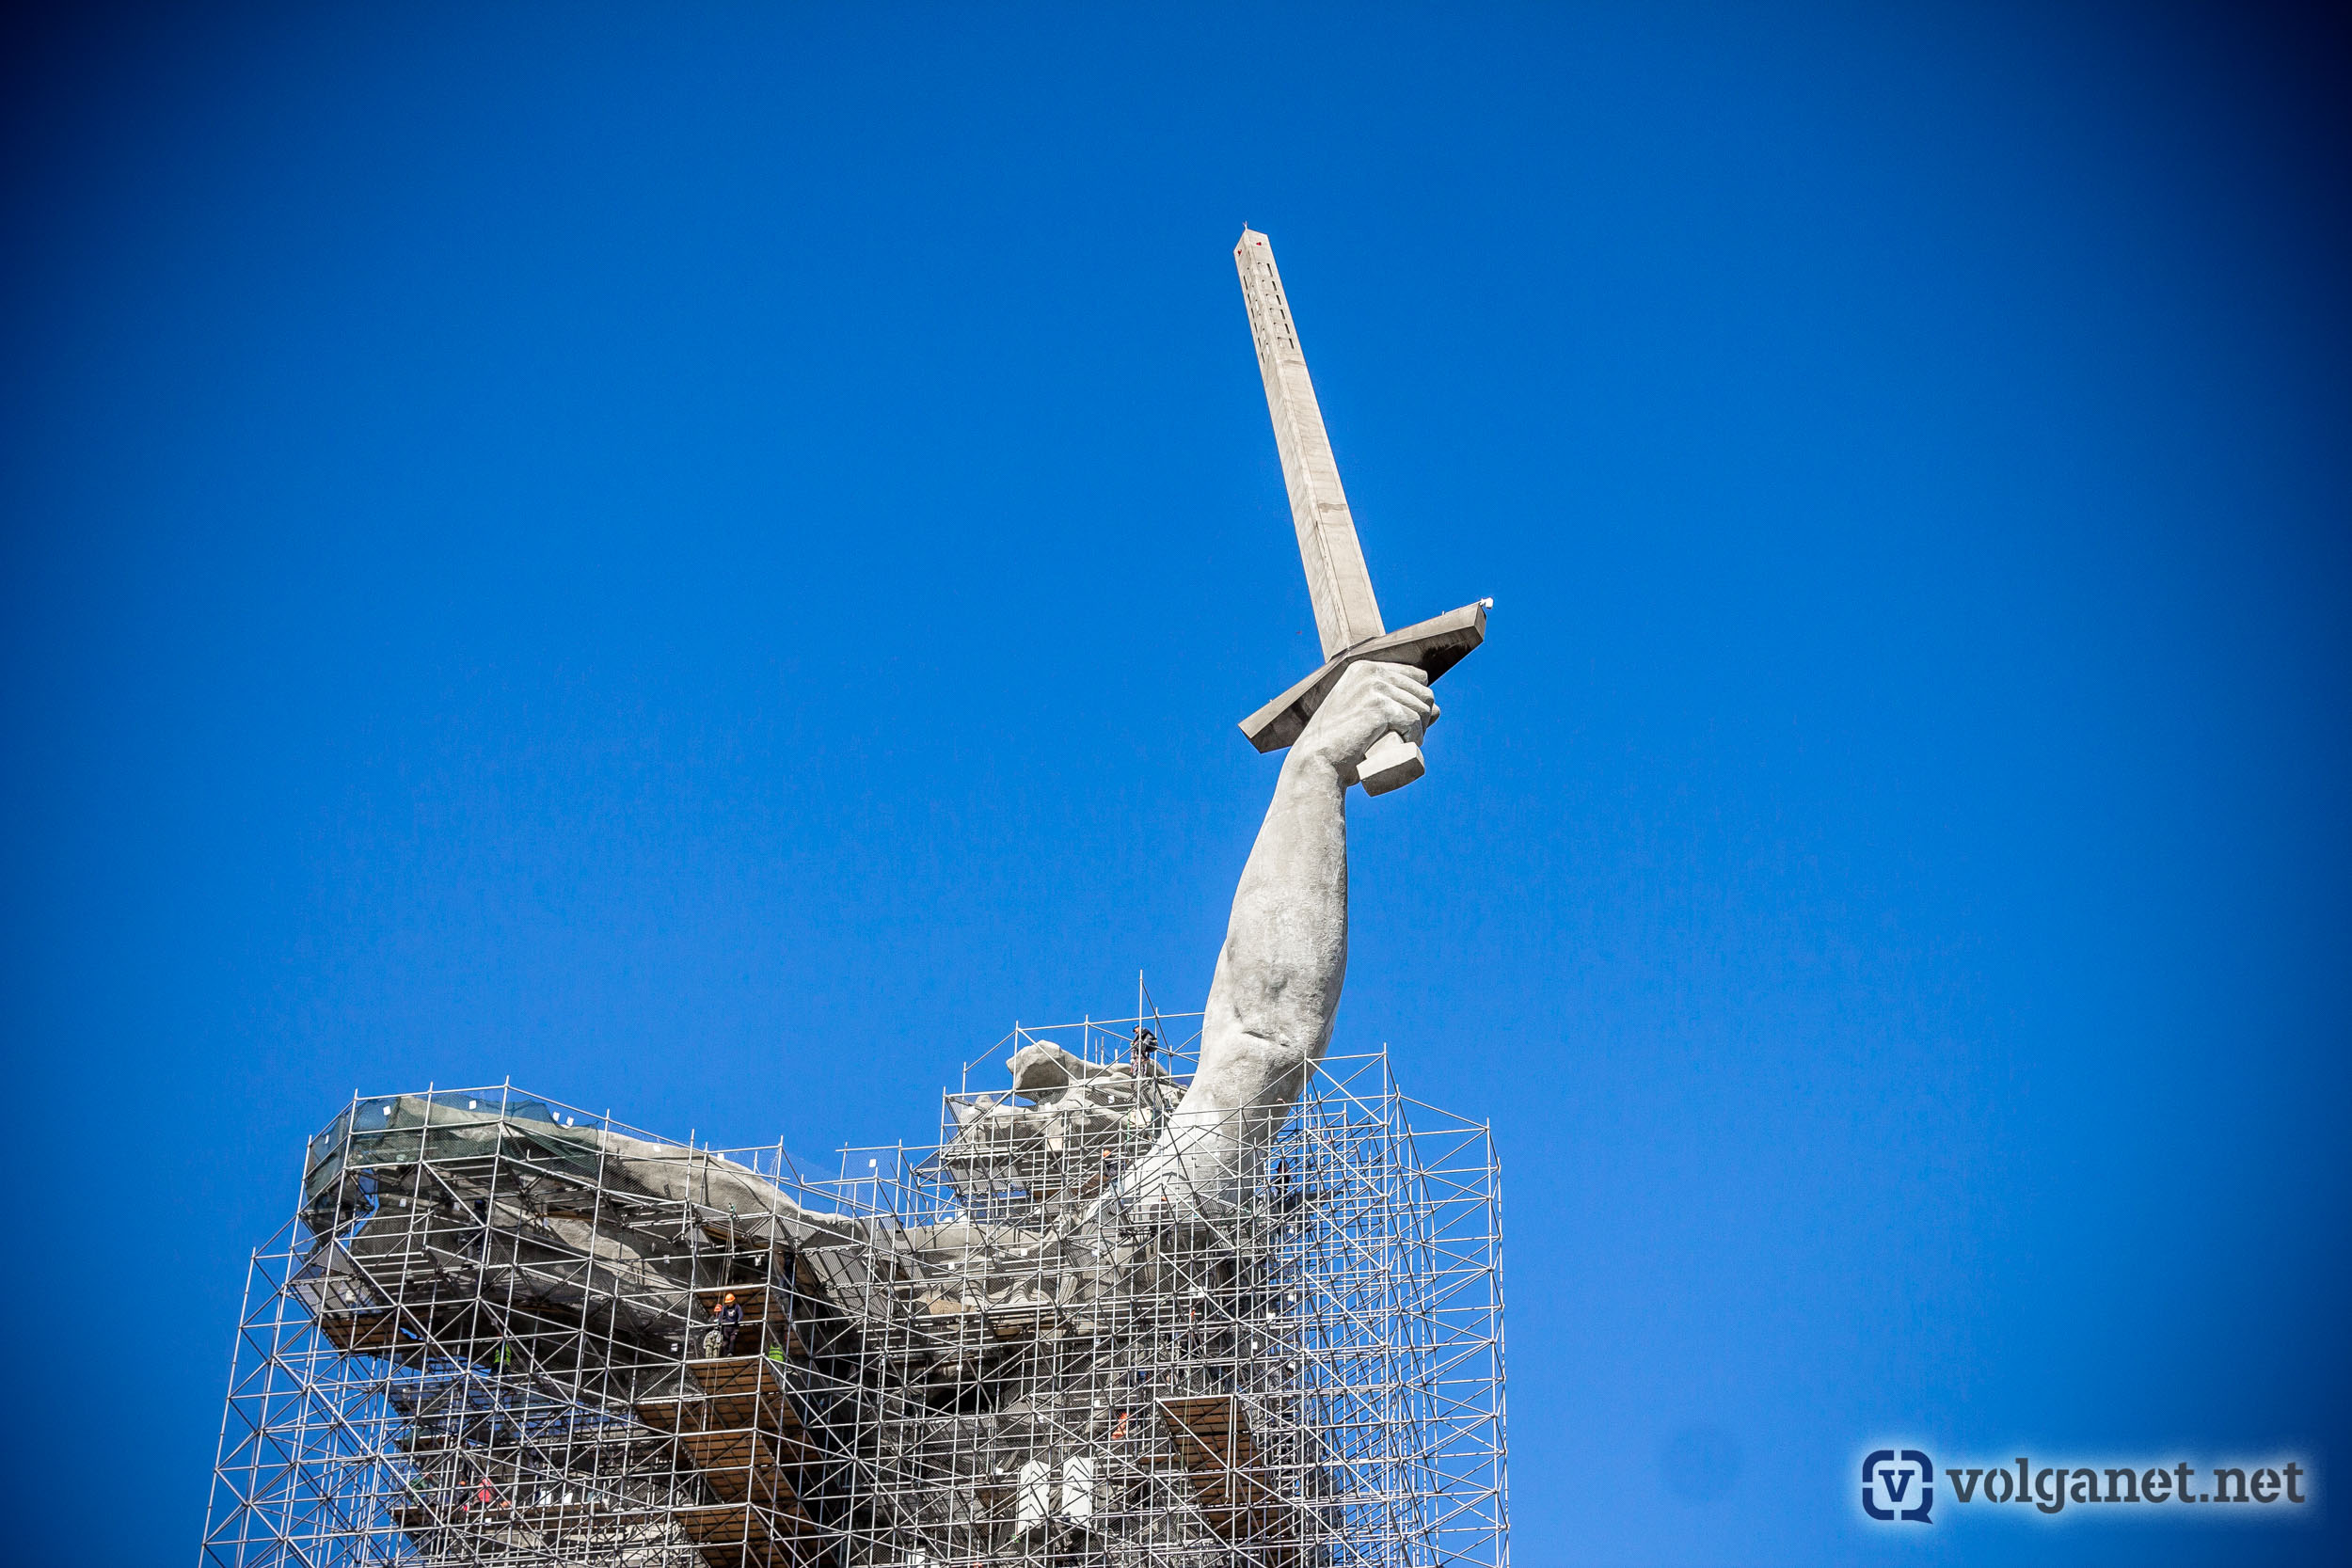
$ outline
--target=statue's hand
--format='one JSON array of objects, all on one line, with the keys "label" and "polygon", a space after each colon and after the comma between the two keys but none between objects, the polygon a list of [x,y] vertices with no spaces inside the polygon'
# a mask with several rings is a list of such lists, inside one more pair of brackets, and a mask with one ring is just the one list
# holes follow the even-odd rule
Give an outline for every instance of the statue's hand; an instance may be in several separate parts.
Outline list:
[{"label": "statue's hand", "polygon": [[1347,779],[1374,743],[1386,734],[1394,733],[1416,744],[1440,713],[1421,670],[1406,664],[1365,661],[1347,667],[1331,693],[1313,714],[1293,750],[1330,762]]}]

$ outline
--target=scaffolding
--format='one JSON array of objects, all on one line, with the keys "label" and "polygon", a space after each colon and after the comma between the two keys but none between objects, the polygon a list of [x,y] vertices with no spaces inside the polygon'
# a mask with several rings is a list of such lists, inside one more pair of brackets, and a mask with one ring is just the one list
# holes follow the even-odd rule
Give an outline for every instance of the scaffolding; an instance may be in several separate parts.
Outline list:
[{"label": "scaffolding", "polygon": [[726,1151],[671,1142],[503,1086],[356,1098],[308,1144],[296,1215],[251,1259],[201,1549],[205,1566],[594,1563],[668,1568],[966,1568],[1016,1562],[1112,1568],[1504,1568],[1508,1561],[1498,1170],[1489,1130],[1403,1096],[1384,1051],[1324,1060],[1248,1187],[1210,1214],[1149,1206],[1120,1184],[1175,1109],[1198,1038],[1150,1049],[1190,1020],[1155,1016],[1012,1031],[1012,1086],[946,1093],[937,1144],[845,1149],[835,1176],[808,1177],[777,1147]]}]

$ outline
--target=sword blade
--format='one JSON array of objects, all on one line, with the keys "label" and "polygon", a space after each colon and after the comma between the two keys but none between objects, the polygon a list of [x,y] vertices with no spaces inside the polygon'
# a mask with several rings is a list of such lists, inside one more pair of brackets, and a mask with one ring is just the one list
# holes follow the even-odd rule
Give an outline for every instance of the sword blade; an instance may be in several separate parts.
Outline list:
[{"label": "sword blade", "polygon": [[1326,659],[1386,632],[1268,237],[1246,228],[1233,251],[1281,461],[1311,598]]}]

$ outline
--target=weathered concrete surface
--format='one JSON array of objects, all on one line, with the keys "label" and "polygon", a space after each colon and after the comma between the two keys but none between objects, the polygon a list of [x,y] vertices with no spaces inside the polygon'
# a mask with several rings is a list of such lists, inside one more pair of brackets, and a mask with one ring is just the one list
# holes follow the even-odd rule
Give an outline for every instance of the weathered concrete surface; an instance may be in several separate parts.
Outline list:
[{"label": "weathered concrete surface", "polygon": [[1431,684],[1483,642],[1487,604],[1481,601],[1373,640],[1335,657],[1241,722],[1243,733],[1260,752],[1270,752],[1292,745],[1348,665],[1360,662],[1387,662],[1412,665]]},{"label": "weathered concrete surface", "polygon": [[[1326,661],[1323,667],[1243,721],[1243,732],[1262,752],[1292,745],[1348,666],[1360,661],[1413,665],[1424,681],[1432,681],[1483,641],[1485,601],[1392,634],[1385,627],[1268,236],[1245,227],[1233,254],[1279,454],[1303,565]],[[1399,736],[1380,748],[1359,779],[1371,796],[1385,793],[1420,779],[1426,769],[1413,736]]]},{"label": "weathered concrete surface", "polygon": [[1439,712],[1421,672],[1407,665],[1368,662],[1349,665],[1285,757],[1269,810],[1242,874],[1205,1011],[1201,1051],[1194,1079],[1156,1146],[1121,1180],[1121,1196],[1129,1202],[1214,1212],[1258,1168],[1311,1068],[1327,1047],[1344,977],[1347,942],[1346,787],[1374,743],[1393,733],[1415,744]]},{"label": "weathered concrete surface", "polygon": [[1329,657],[1386,631],[1281,281],[1266,235],[1245,229],[1234,253],[1325,657]]}]

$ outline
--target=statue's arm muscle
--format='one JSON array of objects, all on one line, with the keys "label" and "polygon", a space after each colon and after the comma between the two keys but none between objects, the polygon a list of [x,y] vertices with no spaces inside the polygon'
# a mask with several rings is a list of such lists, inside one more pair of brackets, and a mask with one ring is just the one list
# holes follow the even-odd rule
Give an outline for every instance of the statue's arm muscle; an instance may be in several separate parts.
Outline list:
[{"label": "statue's arm muscle", "polygon": [[1397,730],[1415,741],[1438,711],[1420,672],[1407,666],[1367,663],[1351,666],[1284,759],[1273,800],[1241,876],[1207,1005],[1197,1073],[1159,1145],[1131,1174],[1130,1190],[1144,1197],[1220,1196],[1263,1152],[1329,1041],[1346,966],[1348,876],[1344,792],[1367,749],[1383,735]]}]

